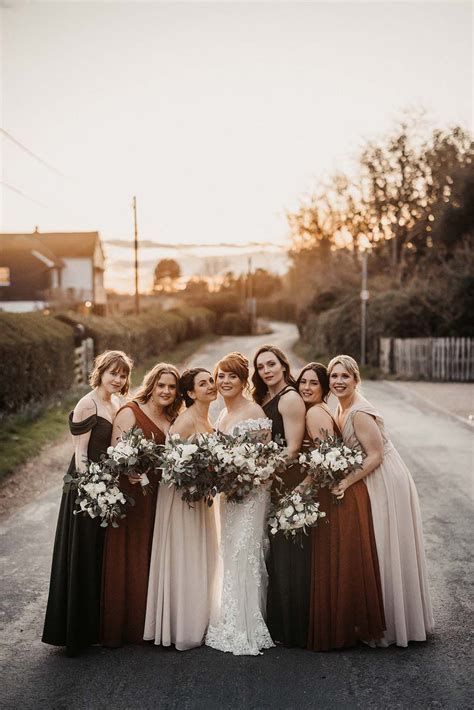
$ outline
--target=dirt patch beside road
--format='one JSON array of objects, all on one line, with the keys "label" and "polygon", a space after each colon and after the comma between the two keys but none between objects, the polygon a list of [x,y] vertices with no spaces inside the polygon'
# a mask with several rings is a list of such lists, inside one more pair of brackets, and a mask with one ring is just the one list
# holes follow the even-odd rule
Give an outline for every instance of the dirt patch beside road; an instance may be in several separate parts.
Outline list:
[{"label": "dirt patch beside road", "polygon": [[52,487],[62,485],[62,476],[66,473],[73,451],[72,437],[66,430],[63,435],[53,443],[42,448],[39,454],[18,467],[13,473],[0,482],[0,519],[6,518],[28,503],[35,500]]}]

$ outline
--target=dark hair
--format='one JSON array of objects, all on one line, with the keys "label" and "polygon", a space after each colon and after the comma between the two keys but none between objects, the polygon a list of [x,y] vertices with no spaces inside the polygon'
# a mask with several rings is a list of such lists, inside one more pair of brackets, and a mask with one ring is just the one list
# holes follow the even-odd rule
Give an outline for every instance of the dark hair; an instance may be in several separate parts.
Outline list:
[{"label": "dark hair", "polygon": [[270,352],[274,354],[284,368],[284,379],[288,386],[289,384],[296,389],[296,382],[290,371],[290,365],[287,357],[282,350],[275,346],[271,345],[262,345],[254,355],[253,362],[254,371],[252,375],[252,382],[254,386],[252,393],[253,399],[259,404],[261,404],[268,392],[267,386],[258,373],[257,362],[259,355],[265,352]]},{"label": "dark hair", "polygon": [[316,362],[311,362],[304,366],[299,375],[296,384],[298,391],[300,386],[301,380],[305,372],[309,370],[313,370],[316,374],[320,385],[322,389],[322,398],[324,402],[327,400],[330,391],[329,382],[329,377],[327,369],[323,364]]},{"label": "dark hair", "polygon": [[211,374],[206,368],[202,367],[197,367],[188,369],[183,372],[179,381],[179,392],[183,399],[187,408],[191,407],[194,403],[194,400],[189,396],[188,392],[194,390],[194,382],[197,375],[201,372],[205,372]]}]

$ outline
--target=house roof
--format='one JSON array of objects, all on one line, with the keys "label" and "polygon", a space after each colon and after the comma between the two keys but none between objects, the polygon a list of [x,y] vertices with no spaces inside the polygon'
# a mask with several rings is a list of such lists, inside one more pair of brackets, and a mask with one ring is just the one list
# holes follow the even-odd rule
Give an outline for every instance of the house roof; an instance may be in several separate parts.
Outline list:
[{"label": "house roof", "polygon": [[72,232],[62,233],[43,233],[36,231],[29,235],[21,234],[0,234],[0,249],[5,248],[6,244],[10,250],[13,244],[18,243],[18,248],[29,248],[19,246],[28,238],[37,240],[34,243],[41,245],[41,250],[47,250],[61,261],[61,258],[85,258],[93,256],[98,243],[102,250],[102,247],[98,232],[80,232],[76,233]]},{"label": "house roof", "polygon": [[27,252],[32,253],[38,258],[51,268],[64,266],[63,260],[38,238],[36,234],[10,234],[0,233],[0,263],[1,261],[1,255],[14,254],[19,254]]}]

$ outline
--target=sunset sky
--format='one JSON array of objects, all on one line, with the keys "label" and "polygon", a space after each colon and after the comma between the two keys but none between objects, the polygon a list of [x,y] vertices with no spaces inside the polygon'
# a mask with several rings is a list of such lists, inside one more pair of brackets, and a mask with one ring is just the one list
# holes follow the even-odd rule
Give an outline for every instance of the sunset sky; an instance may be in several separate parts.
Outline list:
[{"label": "sunset sky", "polygon": [[[2,11],[2,126],[25,150],[2,133],[1,231],[45,231],[99,230],[108,247],[107,283],[122,291],[132,286],[130,239],[133,235],[131,200],[137,194],[140,237],[148,242],[189,245],[185,251],[176,252],[151,245],[142,249],[142,284],[148,286],[154,262],[164,256],[177,255],[186,262],[187,275],[193,273],[192,255],[219,254],[227,243],[241,245],[240,253],[264,249],[272,269],[273,254],[288,243],[284,209],[296,207],[299,195],[310,189],[312,182],[337,169],[348,169],[363,140],[384,133],[407,106],[425,107],[431,120],[441,126],[456,122],[472,128],[472,4],[468,2],[291,2],[21,3],[5,0]],[[212,245],[197,251],[191,245]]]}]

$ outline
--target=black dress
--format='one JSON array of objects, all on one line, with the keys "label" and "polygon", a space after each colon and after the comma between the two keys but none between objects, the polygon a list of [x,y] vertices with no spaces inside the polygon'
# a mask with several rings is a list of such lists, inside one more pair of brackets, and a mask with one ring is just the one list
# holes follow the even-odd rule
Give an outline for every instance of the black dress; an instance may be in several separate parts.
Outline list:
[{"label": "black dress", "polygon": [[[285,538],[283,532],[279,532],[275,535],[270,535],[270,554],[268,567],[269,579],[267,602],[267,625],[273,640],[289,647],[307,648],[311,571],[311,536],[303,536],[302,546]],[[279,399],[294,388],[288,386],[263,406],[265,413],[272,421],[272,440],[279,436],[284,442],[284,426],[282,417],[278,409]],[[295,464],[288,468],[283,476],[282,492],[289,492],[305,478],[305,473]]]},{"label": "black dress", "polygon": [[[74,488],[69,488],[62,495],[54,545],[50,585],[42,641],[49,644],[66,647],[68,655],[74,655],[82,648],[99,642],[100,632],[100,596],[105,528],[101,528],[99,518],[93,519],[83,514],[73,515],[77,493]],[[69,428],[74,437],[91,431],[88,447],[88,457],[90,461],[98,461],[101,453],[105,453],[111,442],[112,425],[108,420],[95,414],[80,422],[72,422],[72,412],[69,416]],[[75,457],[73,456],[67,473],[73,474],[75,470]]]}]

